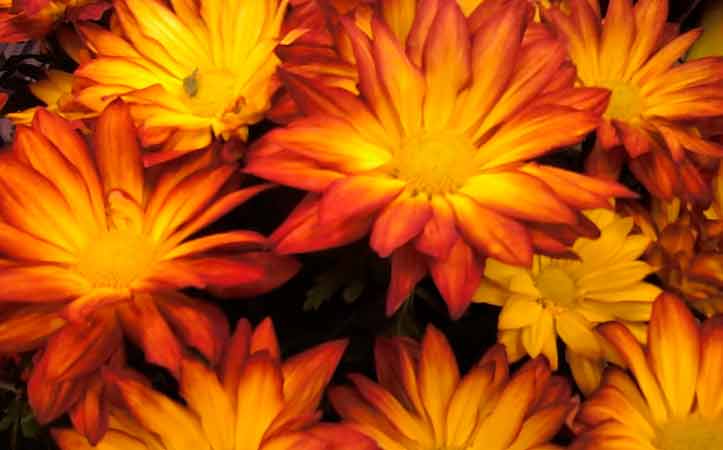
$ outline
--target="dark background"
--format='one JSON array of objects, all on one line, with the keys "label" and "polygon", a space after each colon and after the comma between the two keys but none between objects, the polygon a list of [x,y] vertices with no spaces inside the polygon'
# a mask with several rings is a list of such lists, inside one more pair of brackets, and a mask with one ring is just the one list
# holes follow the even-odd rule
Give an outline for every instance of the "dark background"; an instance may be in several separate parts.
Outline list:
[{"label": "dark background", "polygon": [[[215,301],[226,313],[232,326],[241,317],[247,317],[254,325],[268,315],[273,319],[284,355],[288,356],[325,341],[344,337],[350,339],[350,344],[337,372],[334,383],[344,383],[344,373],[361,372],[373,376],[373,342],[376,335],[406,335],[420,338],[427,324],[432,323],[443,331],[450,341],[456,353],[462,370],[468,370],[495,341],[498,307],[473,303],[463,317],[454,323],[449,319],[445,306],[433,284],[428,279],[421,283],[410,300],[391,319],[384,316],[385,294],[389,279],[388,263],[376,257],[364,240],[346,247],[298,257],[304,265],[298,275],[275,291],[257,298]],[[0,360],[0,430],[0,450],[55,449],[46,427],[38,427],[27,408],[23,388],[22,375],[30,363],[30,355],[19,355],[10,359]],[[0,59],[0,89],[11,95],[3,113],[34,106],[38,103],[26,88],[29,82],[43,77],[47,66],[71,71],[74,64],[51,38],[44,53],[38,53],[37,46],[27,44],[23,55]],[[281,223],[302,196],[300,192],[281,187],[261,194],[233,212],[213,226],[213,230],[236,228],[251,229],[268,234]],[[146,363],[140,351],[129,345],[129,364],[147,375],[158,389],[176,397],[176,382],[164,370]],[[682,22],[681,29],[686,30],[696,26],[706,1],[671,0],[670,21]],[[590,145],[589,141],[580,149],[563,150],[548,158],[546,162],[580,171],[586,151]],[[263,122],[252,129],[252,139],[257,138],[273,125]],[[561,351],[560,374],[570,374]],[[622,181],[642,193],[629,176],[624,176]],[[324,405],[327,419],[336,419],[328,405]],[[564,430],[557,439],[564,444],[569,438]],[[61,419],[52,425],[68,425],[68,419]],[[255,180],[248,178],[243,183],[253,184]],[[191,293],[203,297],[203,293]]]}]

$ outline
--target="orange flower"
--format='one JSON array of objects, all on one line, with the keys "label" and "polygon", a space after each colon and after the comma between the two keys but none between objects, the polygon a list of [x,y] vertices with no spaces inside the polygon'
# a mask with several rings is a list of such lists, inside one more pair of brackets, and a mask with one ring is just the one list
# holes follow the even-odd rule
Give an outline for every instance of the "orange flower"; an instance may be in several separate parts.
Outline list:
[{"label": "orange flower", "polygon": [[631,0],[611,0],[605,19],[601,18],[598,0],[571,0],[571,15],[554,8],[547,11],[548,17],[568,43],[569,54],[577,69],[579,83],[584,86],[605,88],[613,92],[597,132],[598,147],[589,165],[596,167],[606,157],[604,153],[618,146],[624,146],[630,159],[629,166],[636,177],[654,196],[666,199],[679,195],[704,204],[710,200],[710,191],[694,162],[699,157],[720,158],[723,154],[723,146],[703,139],[694,126],[695,120],[723,115],[723,58],[705,58],[681,64],[676,63],[700,35],[701,30],[693,30],[679,36],[671,35],[667,26],[668,0],[639,0],[633,8]]},{"label": "orange flower", "polygon": [[17,42],[42,38],[49,33],[57,22],[67,19],[72,20],[93,20],[100,19],[103,14],[112,4],[107,0],[0,0],[0,42]]},{"label": "orange flower", "polygon": [[583,405],[577,419],[584,432],[569,449],[574,450],[693,450],[717,450],[723,448],[723,317],[716,317],[699,325],[684,303],[670,294],[662,294],[655,302],[648,331],[647,350],[643,349],[626,327],[617,323],[609,323],[601,326],[600,331],[620,353],[632,372],[633,379],[617,367],[608,369],[601,388]]},{"label": "orange flower", "polygon": [[378,384],[359,374],[349,376],[355,387],[333,387],[329,394],[333,405],[347,424],[375,439],[383,450],[434,450],[438,449],[501,450],[552,450],[561,448],[548,443],[576,407],[568,383],[562,377],[553,377],[543,356],[528,362],[511,377],[503,346],[493,346],[464,377],[460,375],[454,355],[444,335],[430,325],[421,344],[406,338],[378,339],[375,350]]},{"label": "orange flower", "polygon": [[274,74],[280,61],[273,52],[279,44],[292,42],[299,35],[300,29],[282,35],[281,26],[287,7],[287,0],[263,0],[249,1],[227,0],[171,1],[169,6],[162,0],[114,0],[118,26],[114,29],[118,34],[90,24],[81,26],[80,31],[96,58],[80,66],[75,73],[80,81],[90,83],[77,91],[77,101],[94,111],[101,111],[109,101],[120,96],[130,104],[132,116],[138,125],[141,138],[146,146],[158,146],[157,151],[146,154],[146,163],[152,164],[177,157],[185,153],[206,147],[214,137],[247,139],[249,126],[262,120],[270,105],[270,101],[279,84]]},{"label": "orange flower", "polygon": [[372,40],[347,19],[342,19],[353,45],[359,72],[359,97],[342,89],[313,84],[286,72],[285,83],[307,116],[294,121],[286,128],[274,130],[250,153],[246,172],[311,192],[272,237],[281,253],[305,252],[342,245],[363,237],[371,230],[371,246],[380,256],[392,258],[392,281],[387,300],[387,313],[394,313],[425,273],[430,272],[455,318],[464,312],[480,280],[485,255],[510,264],[530,265],[534,248],[555,253],[568,251],[558,232],[566,229],[568,237],[597,230],[578,211],[583,208],[609,207],[609,197],[633,195],[619,185],[527,161],[579,141],[600,122],[597,113],[567,106],[585,104],[590,110],[603,107],[608,95],[604,90],[571,88],[564,66],[565,53],[560,43],[541,32],[523,39],[529,8],[526,1],[514,0],[483,3],[467,19],[455,0],[420,2],[418,8],[398,10],[395,23],[378,17],[372,20]]},{"label": "orange flower", "polygon": [[[46,345],[36,362],[29,383],[30,401],[40,422],[48,422],[75,405],[86,387],[86,379],[121,350],[123,330],[144,349],[148,360],[178,374],[182,342],[195,347],[211,361],[217,361],[228,333],[225,317],[217,308],[176,292],[187,287],[252,294],[268,290],[288,279],[298,269],[295,261],[266,252],[266,238],[252,231],[236,230],[190,239],[193,235],[267,186],[234,190],[235,165],[215,162],[210,150],[145,174],[140,151],[127,106],[115,102],[97,119],[92,152],[68,122],[44,110],[38,111],[31,127],[18,126],[12,151],[0,155],[0,251],[5,259],[0,260],[0,302],[14,305],[0,317],[0,350],[24,351]],[[103,433],[102,420],[89,434],[95,440]]]},{"label": "orange flower", "polygon": [[[187,405],[182,405],[155,391],[137,375],[128,371],[108,370],[105,379],[120,392],[121,402],[131,415],[120,409],[112,410],[110,430],[97,448],[107,450],[157,449],[162,450],[373,450],[377,447],[367,438],[342,425],[319,424],[320,412],[317,407],[346,346],[346,341],[335,341],[320,345],[282,362],[272,322],[267,318],[253,332],[247,320],[241,319],[218,368],[214,371],[194,357],[185,356],[181,363],[180,392]],[[52,433],[62,450],[90,450],[94,448],[76,431],[56,428]]]}]

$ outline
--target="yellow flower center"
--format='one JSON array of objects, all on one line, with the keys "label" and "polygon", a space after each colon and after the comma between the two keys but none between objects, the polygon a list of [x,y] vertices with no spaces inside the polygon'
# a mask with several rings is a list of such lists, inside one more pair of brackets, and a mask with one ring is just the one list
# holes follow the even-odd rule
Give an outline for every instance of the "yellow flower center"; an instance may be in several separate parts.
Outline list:
[{"label": "yellow flower center", "polygon": [[640,116],[642,114],[644,106],[644,100],[638,88],[628,83],[619,81],[609,81],[605,82],[601,82],[600,86],[608,89],[612,92],[607,109],[604,114],[605,118],[616,119],[623,121],[629,121]]},{"label": "yellow flower center", "polygon": [[201,71],[197,69],[183,80],[183,88],[187,97],[187,102],[195,115],[205,117],[218,117],[232,109],[239,110],[243,105],[243,98],[237,99],[235,91],[235,82],[237,77],[231,71],[224,69],[214,69]]},{"label": "yellow flower center", "polygon": [[101,235],[79,254],[77,270],[82,275],[95,287],[118,288],[128,288],[136,280],[147,275],[155,262],[155,248],[149,239],[132,231],[126,230],[112,230]]},{"label": "yellow flower center", "polygon": [[542,299],[559,306],[570,306],[574,304],[576,300],[576,286],[574,281],[568,273],[562,269],[556,266],[547,266],[541,270],[535,279],[535,284],[541,295]]},{"label": "yellow flower center", "polygon": [[424,133],[407,139],[395,155],[393,169],[394,176],[407,182],[410,189],[430,195],[452,192],[460,188],[468,178],[474,174],[473,158],[475,153],[475,148],[464,135],[443,131],[431,133]]},{"label": "yellow flower center", "polygon": [[713,422],[697,418],[689,418],[689,419],[677,422],[667,423],[659,429],[656,439],[655,446],[661,450],[718,450],[723,449],[723,417]]}]

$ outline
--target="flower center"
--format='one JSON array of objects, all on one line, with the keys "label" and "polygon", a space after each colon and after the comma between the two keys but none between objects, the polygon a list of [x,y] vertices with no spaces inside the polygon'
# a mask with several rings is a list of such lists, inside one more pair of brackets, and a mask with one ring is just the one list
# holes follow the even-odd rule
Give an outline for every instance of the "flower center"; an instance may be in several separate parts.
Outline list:
[{"label": "flower center", "polygon": [[[206,117],[218,117],[231,109],[240,109],[243,98],[236,100],[235,85],[236,76],[231,71],[223,69],[213,69],[200,71],[197,69],[183,80],[183,88],[187,96],[186,100],[195,115]],[[229,103],[229,99],[232,99],[233,103]]]},{"label": "flower center", "polygon": [[460,188],[468,178],[474,174],[473,160],[475,148],[464,135],[443,131],[442,132],[426,133],[409,138],[404,142],[394,158],[393,175],[407,182],[409,187],[414,191],[426,193],[430,195],[452,192]]},{"label": "flower center", "polygon": [[543,299],[560,306],[570,306],[574,304],[576,299],[576,287],[574,281],[567,272],[560,268],[555,266],[548,266],[541,270],[535,280],[535,284]]},{"label": "flower center", "polygon": [[136,280],[148,274],[155,261],[155,250],[153,244],[146,237],[128,230],[112,230],[101,235],[79,254],[77,270],[82,275],[95,287],[120,288],[128,288]]},{"label": "flower center", "polygon": [[723,417],[713,422],[695,418],[691,418],[683,421],[668,423],[661,427],[658,432],[655,443],[656,447],[662,450],[716,450],[723,449]]},{"label": "flower center", "polygon": [[607,109],[604,114],[605,118],[616,119],[623,121],[629,121],[640,116],[642,114],[644,106],[644,100],[638,88],[628,83],[619,81],[609,81],[605,82],[601,82],[600,86],[608,89],[612,92]]}]

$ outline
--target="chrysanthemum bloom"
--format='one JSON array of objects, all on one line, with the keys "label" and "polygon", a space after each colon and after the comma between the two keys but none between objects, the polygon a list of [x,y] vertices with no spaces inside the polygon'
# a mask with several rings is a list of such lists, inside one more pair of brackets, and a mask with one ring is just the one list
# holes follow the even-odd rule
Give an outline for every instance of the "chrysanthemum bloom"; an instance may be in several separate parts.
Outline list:
[{"label": "chrysanthemum bloom", "polygon": [[146,164],[153,164],[207,146],[214,137],[247,139],[248,126],[261,120],[270,106],[270,98],[279,85],[274,75],[279,61],[273,50],[286,39],[291,42],[298,33],[295,29],[283,36],[280,32],[288,1],[284,0],[237,1],[231,0],[171,1],[169,6],[159,0],[115,0],[114,5],[119,25],[119,35],[94,25],[84,25],[79,28],[96,58],[80,66],[74,75],[89,80],[91,85],[77,91],[77,100],[92,110],[101,111],[112,98],[121,97],[131,105],[131,113],[138,126],[142,141],[148,146],[158,146],[158,151],[146,154]]},{"label": "chrysanthemum bloom", "polygon": [[602,387],[583,405],[577,420],[585,432],[571,445],[570,450],[717,450],[723,448],[723,317],[716,317],[699,325],[684,303],[670,294],[662,294],[654,304],[648,332],[647,349],[643,349],[626,327],[617,323],[602,324],[600,331],[622,356],[632,373],[632,377],[616,367],[607,370]]},{"label": "chrysanthemum bloom", "polygon": [[559,259],[535,254],[531,269],[512,266],[489,258],[485,268],[485,277],[474,297],[475,301],[502,306],[498,325],[500,342],[505,344],[511,361],[516,361],[527,355],[534,357],[543,353],[550,361],[553,371],[558,367],[557,336],[565,343],[569,362],[578,385],[584,393],[589,393],[599,385],[605,360],[611,356],[594,330],[595,324],[620,319],[642,340],[650,316],[652,303],[660,292],[659,288],[642,280],[654,270],[648,263],[638,260],[648,246],[650,239],[639,233],[632,233],[633,219],[621,217],[610,211],[599,209],[586,214],[602,230],[598,239],[579,238],[571,248],[579,259]]},{"label": "chrysanthemum bloom", "polygon": [[417,2],[402,17],[411,27],[401,27],[378,16],[372,20],[372,40],[347,19],[342,20],[354,47],[359,73],[359,97],[342,89],[314,85],[287,73],[287,86],[307,115],[286,127],[272,131],[249,156],[247,172],[311,192],[272,237],[281,253],[305,252],[343,245],[371,233],[370,245],[381,257],[392,257],[392,281],[387,300],[387,313],[394,313],[425,273],[431,273],[454,318],[463,314],[481,277],[484,256],[490,255],[510,264],[530,266],[534,247],[553,252],[566,250],[555,233],[562,228],[590,229],[578,209],[608,206],[608,196],[633,194],[619,185],[527,161],[561,146],[575,143],[598,124],[599,116],[593,111],[581,111],[565,105],[585,103],[591,110],[600,109],[608,97],[604,90],[566,87],[567,78],[559,76],[566,55],[560,43],[543,35],[522,45],[529,8],[524,0],[485,2],[467,19],[455,0]]},{"label": "chrysanthemum bloom", "polygon": [[56,23],[65,20],[93,20],[100,19],[103,14],[112,4],[107,0],[0,0],[0,42],[16,42],[42,38],[51,31]]},{"label": "chrysanthemum bloom", "polygon": [[653,266],[665,289],[675,293],[683,298],[693,307],[709,317],[723,312],[723,190],[723,173],[719,173],[714,182],[714,200],[711,208],[705,211],[695,206],[677,201],[670,202],[654,201],[649,210],[636,203],[623,204],[628,213],[635,218],[637,225],[653,240],[644,258]]},{"label": "chrysanthemum bloom", "polygon": [[[236,165],[215,162],[211,150],[152,171],[144,172],[134,127],[125,104],[115,102],[97,119],[92,152],[67,121],[40,109],[31,127],[18,126],[13,149],[0,157],[0,251],[4,256],[0,263],[0,302],[8,306],[0,318],[0,350],[25,351],[42,347],[29,381],[29,400],[41,422],[50,421],[78,403],[86,387],[86,380],[121,349],[123,331],[143,349],[148,360],[178,374],[183,343],[195,347],[211,361],[216,362],[229,332],[222,311],[176,291],[189,287],[251,294],[268,290],[289,278],[297,269],[297,262],[267,252],[266,238],[252,231],[236,230],[188,239],[265,187],[234,190]],[[104,420],[97,420],[89,436],[96,438],[103,433]]]},{"label": "chrysanthemum bloom", "polygon": [[465,376],[461,376],[452,350],[444,336],[431,325],[426,332],[421,345],[407,338],[378,339],[375,350],[378,384],[359,374],[349,375],[354,387],[332,387],[329,394],[332,404],[347,424],[373,438],[383,450],[431,450],[446,449],[485,450],[553,450],[561,448],[549,443],[575,407],[567,381],[560,377],[553,377],[546,361],[541,357],[528,362],[513,375],[509,374],[508,363],[503,347],[498,345],[490,349]]},{"label": "chrysanthemum bloom", "polygon": [[702,20],[700,24],[704,31],[701,37],[691,48],[686,57],[688,59],[696,59],[708,56],[723,56],[723,3],[715,1],[709,1],[706,8],[702,11]]},{"label": "chrysanthemum bloom", "polygon": [[605,158],[604,152],[620,146],[624,147],[629,158],[629,167],[637,178],[656,197],[671,199],[675,194],[702,203],[709,201],[710,191],[689,153],[716,158],[723,156],[723,147],[700,137],[690,121],[723,115],[723,58],[705,58],[681,64],[676,63],[700,35],[701,30],[693,30],[673,38],[665,32],[669,0],[639,0],[633,8],[631,0],[611,0],[605,19],[601,18],[598,0],[571,0],[571,15],[554,8],[547,10],[547,16],[568,43],[569,54],[577,69],[579,83],[585,86],[606,88],[613,92],[597,132],[597,158]]},{"label": "chrysanthemum bloom", "polygon": [[195,358],[187,356],[181,360],[180,392],[187,405],[182,405],[153,390],[149,385],[132,372],[107,370],[104,374],[106,380],[120,392],[122,403],[130,414],[118,409],[112,412],[110,430],[97,447],[91,447],[82,436],[73,430],[63,429],[54,430],[54,436],[62,450],[139,450],[144,449],[185,450],[373,450],[377,447],[367,438],[344,426],[318,423],[321,415],[318,406],[324,391],[346,347],[346,341],[329,342],[282,361],[276,336],[271,321],[267,318],[253,331],[247,320],[241,319],[217,369],[213,370]]}]

